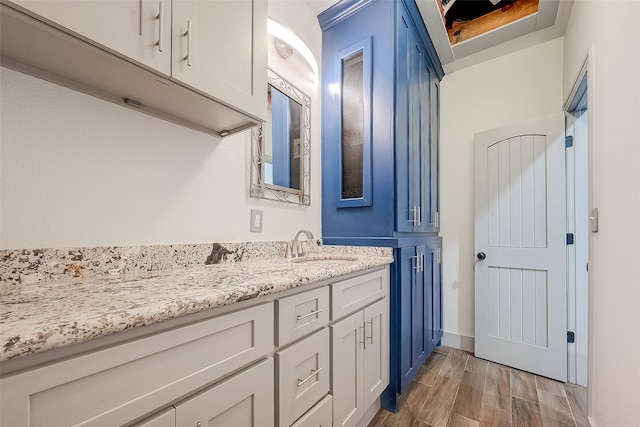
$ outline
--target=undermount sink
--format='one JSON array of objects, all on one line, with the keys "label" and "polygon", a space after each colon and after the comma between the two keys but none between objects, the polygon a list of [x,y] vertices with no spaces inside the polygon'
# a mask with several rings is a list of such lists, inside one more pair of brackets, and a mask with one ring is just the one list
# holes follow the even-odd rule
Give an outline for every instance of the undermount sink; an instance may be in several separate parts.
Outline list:
[{"label": "undermount sink", "polygon": [[303,264],[310,263],[314,264],[345,263],[350,263],[358,260],[357,257],[342,255],[311,255],[298,258],[291,259],[290,262],[295,263]]}]

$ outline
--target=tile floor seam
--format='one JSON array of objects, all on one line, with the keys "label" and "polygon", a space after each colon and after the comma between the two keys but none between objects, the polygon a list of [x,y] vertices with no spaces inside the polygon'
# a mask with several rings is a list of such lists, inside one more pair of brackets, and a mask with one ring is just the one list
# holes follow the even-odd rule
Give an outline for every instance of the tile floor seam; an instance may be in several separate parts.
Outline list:
[{"label": "tile floor seam", "polygon": [[[462,383],[462,377],[459,381],[458,379],[458,385],[456,390],[455,395],[448,410],[449,414],[449,416],[447,419],[447,426],[453,414],[453,409],[461,387]],[[467,353],[467,358],[465,361],[465,369],[468,362],[469,355]]]},{"label": "tile floor seam", "polygon": [[[568,396],[564,397],[566,398],[569,409],[570,412],[573,420],[576,427],[578,426],[576,418],[572,407],[571,402],[569,402]],[[563,392],[564,390],[566,395],[566,391],[564,385],[563,386]]]}]

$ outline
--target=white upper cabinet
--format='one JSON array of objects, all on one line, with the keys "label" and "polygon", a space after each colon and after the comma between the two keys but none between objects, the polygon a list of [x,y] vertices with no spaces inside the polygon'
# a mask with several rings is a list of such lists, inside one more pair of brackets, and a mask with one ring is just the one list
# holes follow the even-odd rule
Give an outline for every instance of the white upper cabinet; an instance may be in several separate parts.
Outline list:
[{"label": "white upper cabinet", "polygon": [[259,118],[266,117],[267,109],[266,59],[267,15],[267,2],[263,0],[173,0],[173,66],[172,79],[215,98],[232,100],[235,106]]},{"label": "white upper cabinet", "polygon": [[[2,38],[7,40],[0,44],[3,62],[11,61],[12,68],[118,103],[125,102],[143,112],[212,134],[222,136],[262,123],[267,117],[267,0],[2,0]],[[29,20],[23,13],[34,18]]]},{"label": "white upper cabinet", "polygon": [[171,72],[171,0],[120,0],[116,1],[102,0],[60,0],[56,1],[34,0],[15,0],[12,2],[25,10],[45,19],[55,26],[72,33],[82,39],[105,48],[118,55],[135,61],[168,77]]}]

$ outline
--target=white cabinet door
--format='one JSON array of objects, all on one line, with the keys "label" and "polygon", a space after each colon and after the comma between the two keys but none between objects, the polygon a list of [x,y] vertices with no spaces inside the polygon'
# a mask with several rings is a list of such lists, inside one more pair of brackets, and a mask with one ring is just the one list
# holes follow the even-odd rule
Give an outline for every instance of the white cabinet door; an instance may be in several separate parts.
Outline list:
[{"label": "white cabinet door", "polygon": [[268,359],[258,364],[186,401],[175,406],[176,412],[176,427],[192,427],[196,426],[223,427],[274,427],[274,368],[273,359]]},{"label": "white cabinet door", "polygon": [[364,414],[362,386],[363,372],[363,351],[364,333],[363,312],[359,311],[331,326],[332,352],[332,360],[333,364],[331,390],[334,398],[333,411],[333,421],[335,427],[347,427],[354,426]]},{"label": "white cabinet door", "polygon": [[364,309],[365,331],[365,341],[363,363],[364,363],[363,382],[363,407],[368,408],[380,395],[389,383],[389,378],[388,374],[389,368],[388,329],[388,300],[384,299]]},{"label": "white cabinet door", "polygon": [[12,3],[22,10],[45,19],[50,23],[93,44],[97,44],[119,55],[135,61],[168,77],[170,73],[171,61],[171,0],[120,0],[116,1],[104,0],[14,0]]},{"label": "white cabinet door", "polygon": [[172,79],[192,88],[206,95],[225,102],[233,102],[234,106],[260,119],[267,119],[267,93],[266,38],[267,2],[263,0],[173,0],[173,26]]}]

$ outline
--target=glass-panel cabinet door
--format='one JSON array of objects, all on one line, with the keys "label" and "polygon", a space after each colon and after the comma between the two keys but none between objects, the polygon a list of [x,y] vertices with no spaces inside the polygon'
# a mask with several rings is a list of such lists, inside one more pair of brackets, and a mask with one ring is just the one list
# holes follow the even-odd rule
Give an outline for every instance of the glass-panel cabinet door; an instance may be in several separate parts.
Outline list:
[{"label": "glass-panel cabinet door", "polygon": [[340,78],[341,115],[340,120],[341,129],[340,138],[340,186],[338,207],[371,206],[371,200],[371,84],[371,38],[367,38],[339,52],[337,56],[337,74]]},{"label": "glass-panel cabinet door", "polygon": [[342,187],[341,199],[352,199],[363,198],[364,192],[363,184],[364,108],[363,83],[363,51],[361,50],[342,60],[342,109],[342,169],[341,173]]}]

